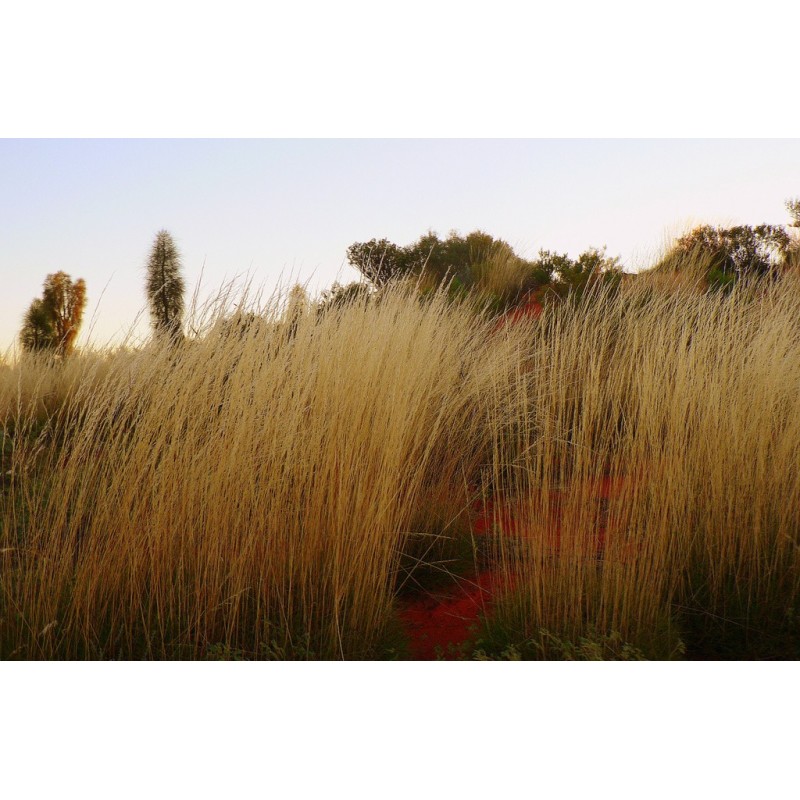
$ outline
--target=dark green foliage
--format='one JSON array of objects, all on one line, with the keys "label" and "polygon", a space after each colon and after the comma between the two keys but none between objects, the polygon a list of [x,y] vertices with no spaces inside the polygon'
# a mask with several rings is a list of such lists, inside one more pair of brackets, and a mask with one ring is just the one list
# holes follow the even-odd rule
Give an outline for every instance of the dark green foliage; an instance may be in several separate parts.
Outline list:
[{"label": "dark green foliage", "polygon": [[707,225],[700,226],[678,239],[672,249],[658,265],[658,269],[681,269],[684,264],[702,264],[710,284],[724,287],[733,280],[745,277],[765,277],[779,274],[786,265],[792,248],[790,236],[784,226],[763,224],[756,226],[743,225],[726,228]]},{"label": "dark green foliage", "polygon": [[413,244],[402,247],[384,239],[352,244],[347,251],[348,262],[379,288],[395,278],[421,275],[423,271],[440,283],[452,279],[458,284],[468,286],[473,283],[482,269],[490,259],[506,258],[515,260],[520,264],[525,264],[524,260],[518,257],[507,243],[480,231],[473,232],[463,237],[452,231],[444,241],[435,233],[429,231]]},{"label": "dark green foliage", "polygon": [[394,278],[405,275],[411,271],[412,265],[406,253],[407,248],[401,248],[385,239],[378,240],[374,239],[364,243],[355,243],[348,248],[347,252],[348,262],[357,269],[370,281],[375,285],[379,287],[384,285]]},{"label": "dark green foliage", "polygon": [[682,660],[687,657],[687,649],[677,625],[669,616],[654,630],[640,633],[637,639],[632,641],[617,631],[603,631],[589,621],[580,634],[539,627],[533,635],[526,635],[503,624],[491,612],[482,619],[474,646],[464,656],[476,660],[556,660],[560,661],[611,660]]},{"label": "dark green foliage", "polygon": [[[490,640],[479,640],[471,660],[487,661],[530,660],[587,661],[641,661],[649,660],[642,650],[627,642],[617,633],[603,634],[593,632],[574,641],[562,638],[545,629],[540,629],[538,637],[515,643],[501,643]],[[675,655],[681,655],[680,649]]]},{"label": "dark green foliage", "polygon": [[316,313],[320,316],[331,311],[339,310],[358,302],[366,302],[373,293],[368,284],[359,282],[352,282],[346,285],[342,285],[337,282],[333,284],[331,288],[322,292],[315,305]]},{"label": "dark green foliage", "polygon": [[785,204],[790,216],[791,221],[787,227],[793,229],[790,233],[790,242],[788,248],[787,263],[787,267],[796,269],[800,267],[800,198],[788,199]]},{"label": "dark green foliage", "polygon": [[[800,660],[800,619],[796,611],[797,576],[793,564],[773,563],[768,580],[759,585],[757,601],[751,582],[740,578],[733,569],[721,570],[718,564],[705,560],[702,549],[693,559],[674,610],[690,658],[700,660]],[[768,526],[761,535],[776,537],[779,529]]]},{"label": "dark green foliage", "polygon": [[42,298],[36,298],[32,302],[25,314],[20,339],[23,349],[29,352],[38,352],[53,349],[55,337],[52,317]]},{"label": "dark green foliage", "polygon": [[800,620],[793,608],[784,609],[770,607],[749,613],[745,607],[726,609],[727,617],[698,606],[702,605],[702,598],[696,607],[682,607],[679,622],[687,650],[687,657],[694,660],[800,660]]},{"label": "dark green foliage", "polygon": [[708,273],[707,277],[709,289],[715,290],[727,293],[732,290],[736,282],[737,273],[718,268],[713,268]]},{"label": "dark green foliage", "polygon": [[[607,257],[604,250],[592,248],[575,258],[541,249],[536,259],[527,260],[517,255],[508,243],[481,231],[475,231],[464,237],[452,231],[446,239],[440,239],[436,233],[429,232],[413,243],[403,247],[383,239],[350,245],[347,252],[349,263],[356,268],[372,283],[379,288],[396,278],[425,276],[437,286],[447,283],[453,297],[460,297],[473,290],[481,292],[491,311],[500,311],[546,290],[559,296],[578,295],[598,279],[618,281],[623,273],[618,259]],[[495,278],[498,273],[504,273],[506,277]]]},{"label": "dark green foliage", "polygon": [[150,309],[152,325],[157,333],[166,335],[172,339],[180,338],[182,331],[182,322],[184,310],[184,297],[185,287],[180,254],[169,232],[162,229],[156,236],[147,265],[146,292]]},{"label": "dark green foliage", "polygon": [[617,286],[622,278],[623,272],[618,258],[607,257],[605,249],[591,248],[573,259],[565,254],[558,254],[542,250],[534,263],[540,275],[547,275],[551,278],[547,283],[547,292],[560,297],[572,296],[579,299],[590,286],[601,284]]},{"label": "dark green foliage", "polygon": [[[341,654],[323,653],[316,649],[308,633],[303,633],[291,641],[282,638],[281,641],[275,639],[262,643],[258,649],[253,652],[234,647],[227,643],[218,643],[208,646],[199,658],[209,661],[304,661],[341,660]],[[408,656],[408,647],[402,628],[397,620],[392,620],[378,643],[367,650],[357,651],[347,655],[346,660],[381,660],[385,661],[406,660]],[[190,659],[197,657],[191,651],[183,658]]]}]

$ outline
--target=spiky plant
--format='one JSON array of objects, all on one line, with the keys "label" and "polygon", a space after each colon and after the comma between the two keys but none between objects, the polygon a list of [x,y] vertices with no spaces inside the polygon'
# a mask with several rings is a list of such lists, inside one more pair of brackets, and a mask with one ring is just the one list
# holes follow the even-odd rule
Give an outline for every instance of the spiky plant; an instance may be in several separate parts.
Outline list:
[{"label": "spiky plant", "polygon": [[170,233],[163,228],[156,235],[147,265],[146,293],[150,309],[152,325],[157,333],[166,335],[173,339],[180,337],[184,307],[185,284],[181,273],[182,269],[181,256]]}]

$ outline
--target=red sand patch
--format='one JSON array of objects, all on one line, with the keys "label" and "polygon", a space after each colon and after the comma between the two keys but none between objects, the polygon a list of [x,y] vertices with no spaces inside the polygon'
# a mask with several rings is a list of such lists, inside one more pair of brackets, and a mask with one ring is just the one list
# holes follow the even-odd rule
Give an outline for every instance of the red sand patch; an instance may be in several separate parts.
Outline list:
[{"label": "red sand patch", "polygon": [[499,576],[493,570],[486,570],[469,578],[454,578],[454,587],[443,590],[426,591],[413,599],[404,602],[399,611],[399,615],[408,635],[410,655],[415,660],[435,660],[439,650],[444,658],[452,657],[448,647],[460,645],[473,639],[473,630],[481,613],[486,611],[490,605]]},{"label": "red sand patch", "polygon": [[[442,589],[420,591],[415,597],[402,601],[398,613],[408,636],[411,659],[417,660],[434,660],[440,655],[446,659],[456,657],[449,651],[474,639],[474,629],[481,615],[490,611],[495,594],[503,588],[503,576],[496,570],[486,569],[470,577],[454,577],[452,586]],[[483,536],[496,532],[504,536],[524,538],[534,533],[525,531],[519,521],[521,515],[511,503],[500,498],[495,498],[484,503],[480,502],[473,507],[475,515],[473,530],[476,535]],[[624,482],[622,477],[612,478],[607,476],[590,483],[592,498],[598,502],[598,514],[593,547],[598,558],[603,558],[606,542],[607,510],[602,507],[610,498],[619,494]],[[552,491],[552,511],[546,534],[552,542],[554,551],[558,551],[561,534],[560,492]]]},{"label": "red sand patch", "polygon": [[493,329],[494,333],[500,330],[507,324],[513,324],[528,318],[537,318],[543,313],[543,306],[533,295],[529,294],[523,302],[500,317]]}]

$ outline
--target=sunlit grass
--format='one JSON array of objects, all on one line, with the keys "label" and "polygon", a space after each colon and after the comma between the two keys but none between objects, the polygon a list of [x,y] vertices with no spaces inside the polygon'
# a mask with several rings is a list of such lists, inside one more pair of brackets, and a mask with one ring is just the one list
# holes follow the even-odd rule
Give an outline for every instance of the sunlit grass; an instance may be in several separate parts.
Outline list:
[{"label": "sunlit grass", "polygon": [[[411,290],[401,288],[373,302],[318,316],[309,308],[287,320],[274,305],[227,321],[211,318],[202,334],[178,348],[158,347],[102,358],[102,375],[83,364],[22,363],[4,389],[7,428],[15,423],[14,475],[3,510],[2,654],[26,657],[195,657],[219,642],[256,656],[274,644],[286,652],[295,640],[322,657],[356,657],[374,654],[391,621],[395,575],[409,523],[424,494],[441,495],[450,484],[463,489],[466,475],[483,458],[484,397],[492,394],[513,362],[514,348],[506,338],[497,341],[468,310],[449,307],[441,295],[421,304]],[[24,408],[50,410],[36,431]],[[51,411],[50,401],[61,390],[61,407]],[[58,371],[83,376],[75,385]]]},{"label": "sunlit grass", "polygon": [[[200,315],[183,345],[84,353],[62,361],[28,357],[0,372],[0,420],[3,430],[0,531],[0,658],[199,658],[223,652],[252,657],[374,658],[387,656],[396,643],[395,600],[409,562],[445,558],[452,538],[470,536],[470,511],[479,497],[497,500],[492,552],[506,586],[487,622],[489,636],[540,658],[594,650],[580,641],[620,642],[645,656],[791,656],[800,577],[800,289],[792,275],[772,286],[711,293],[659,274],[588,292],[581,301],[554,301],[541,316],[504,325],[441,293],[419,300],[418,288],[400,286],[319,314],[313,306],[242,303],[232,317],[221,300]],[[514,530],[503,530],[502,507],[513,509]]]},{"label": "sunlit grass", "polygon": [[793,279],[759,292],[742,286],[731,295],[702,293],[688,288],[654,293],[646,277],[619,295],[554,307],[534,335],[524,375],[519,380],[517,424],[505,430],[497,420],[498,451],[512,456],[495,462],[496,480],[514,497],[521,535],[497,540],[513,588],[496,612],[495,625],[520,642],[554,634],[572,641],[589,632],[618,635],[653,657],[677,656],[688,645],[698,654],[741,657],[787,655],[786,638],[794,636],[800,560],[800,297]]}]

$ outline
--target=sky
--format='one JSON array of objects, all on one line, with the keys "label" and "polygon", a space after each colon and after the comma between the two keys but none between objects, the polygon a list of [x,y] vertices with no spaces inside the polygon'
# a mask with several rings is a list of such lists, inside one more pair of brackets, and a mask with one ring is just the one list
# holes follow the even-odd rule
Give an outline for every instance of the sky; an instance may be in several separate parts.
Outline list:
[{"label": "sky", "polygon": [[88,306],[78,346],[114,344],[134,327],[141,337],[149,332],[144,291],[144,265],[157,230],[170,230],[180,250],[189,294],[199,285],[199,298],[210,297],[225,281],[245,276],[269,293],[280,281],[305,283],[313,293],[334,283],[359,277],[346,263],[346,249],[352,242],[384,237],[404,245],[428,231],[467,233],[478,228],[511,243],[521,255],[533,257],[540,247],[576,255],[589,246],[604,246],[632,272],[649,265],[668,239],[694,223],[786,223],[785,199],[800,195],[800,140],[637,140],[527,139],[467,140],[87,139],[2,139],[0,147],[0,354],[14,345],[25,309],[40,292],[46,275],[61,270],[87,282]]}]

